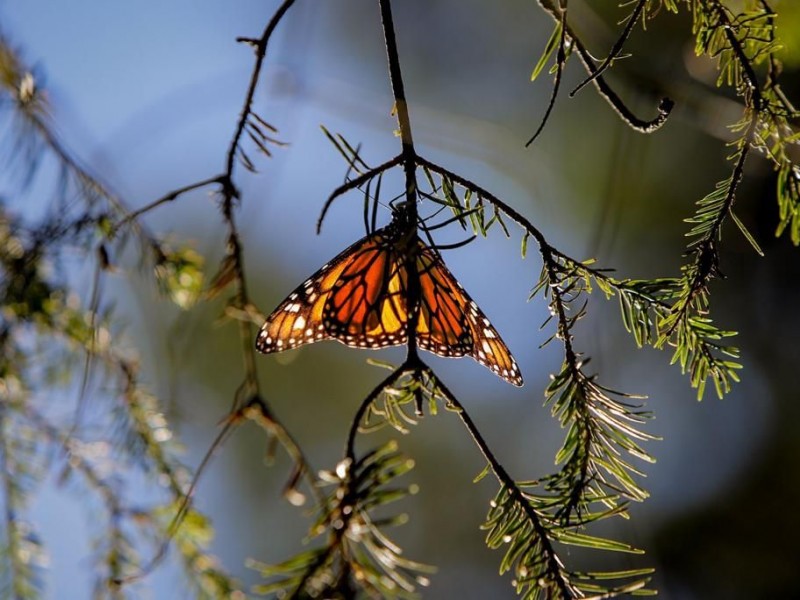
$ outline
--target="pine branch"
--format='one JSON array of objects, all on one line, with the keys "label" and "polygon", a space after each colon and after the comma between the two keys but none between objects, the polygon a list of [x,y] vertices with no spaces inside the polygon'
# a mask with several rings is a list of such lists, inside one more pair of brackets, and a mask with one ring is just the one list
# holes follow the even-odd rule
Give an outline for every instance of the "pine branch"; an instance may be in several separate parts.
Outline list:
[{"label": "pine branch", "polygon": [[[578,54],[587,72],[593,77],[592,83],[600,95],[626,124],[636,131],[643,133],[652,133],[664,125],[674,105],[673,101],[666,97],[662,98],[657,109],[659,114],[651,120],[644,120],[636,116],[613,90],[601,74],[597,74],[598,68],[594,59],[579,36],[572,29],[568,23],[564,23],[564,29],[570,45]],[[555,21],[560,23],[562,19],[562,12],[556,0],[537,0],[540,7],[548,13]]]},{"label": "pine branch", "polygon": [[320,516],[311,530],[311,536],[328,535],[324,545],[301,553],[277,565],[252,564],[269,582],[256,588],[256,593],[266,595],[281,592],[291,598],[325,597],[330,598],[354,598],[357,589],[374,598],[413,598],[418,585],[428,585],[427,575],[433,568],[403,557],[402,550],[385,535],[384,528],[405,523],[405,515],[375,520],[371,513],[416,491],[415,486],[396,486],[393,481],[413,468],[413,462],[399,453],[395,442],[390,442],[358,459],[345,458],[331,471],[322,472],[319,477],[333,488],[320,507]]},{"label": "pine branch", "polygon": [[[513,568],[515,575],[514,583],[519,595],[533,600],[583,598],[588,594],[609,598],[628,593],[636,595],[649,595],[653,593],[645,589],[651,569],[613,573],[580,573],[568,570],[556,550],[555,543],[607,550],[641,553],[628,545],[579,533],[573,524],[565,523],[561,509],[565,505],[560,497],[542,497],[524,490],[531,485],[515,482],[492,453],[475,424],[459,401],[431,371],[426,369],[433,388],[431,393],[443,399],[460,418],[488,463],[488,467],[497,479],[501,487],[491,505],[484,528],[488,530],[487,545],[493,549],[508,544],[501,566],[501,573]],[[619,511],[611,510],[604,513],[594,513],[591,519],[584,519],[583,524],[612,516]],[[598,582],[611,579],[632,581],[618,585],[604,586]]]},{"label": "pine branch", "polygon": [[592,74],[585,79],[569,94],[571,98],[587,85],[606,71],[621,54],[625,44],[629,38],[634,27],[639,20],[643,15],[643,10],[649,0],[637,0],[633,10],[626,19],[627,22],[625,27],[613,46],[608,55]]}]

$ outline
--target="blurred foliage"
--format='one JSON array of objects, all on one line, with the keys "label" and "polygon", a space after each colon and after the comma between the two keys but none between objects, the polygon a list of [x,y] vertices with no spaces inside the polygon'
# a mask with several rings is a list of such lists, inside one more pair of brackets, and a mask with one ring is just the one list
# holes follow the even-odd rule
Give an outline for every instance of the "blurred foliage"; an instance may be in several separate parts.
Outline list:
[{"label": "blurred foliage", "polygon": [[[25,517],[47,474],[58,474],[62,483],[73,479],[85,504],[94,542],[95,598],[137,597],[135,587],[125,588],[116,583],[141,574],[143,550],[156,551],[167,531],[159,503],[147,499],[155,494],[175,505],[184,499],[189,474],[176,457],[179,451],[158,400],[140,382],[138,361],[126,345],[118,316],[101,297],[103,278],[118,268],[111,257],[122,257],[132,234],[142,265],[157,256],[151,267],[163,281],[165,290],[178,305],[188,305],[201,284],[198,255],[189,248],[171,249],[137,224],[124,236],[114,237],[109,223],[126,217],[123,203],[78,163],[53,132],[47,99],[15,49],[0,37],[0,105],[17,133],[6,169],[17,176],[21,194],[30,183],[44,155],[57,158],[61,172],[50,208],[38,222],[14,213],[7,203],[0,203],[0,425],[0,453],[4,506],[2,532],[2,598],[43,598],[46,555],[35,528]],[[211,528],[192,525],[203,518],[193,512],[177,544],[190,578],[198,584],[198,597],[230,597],[238,585],[221,570],[211,570],[215,560],[206,553]],[[81,297],[81,269],[74,257],[94,264],[91,291]],[[145,474],[153,489],[142,495],[132,494],[130,483]]]}]

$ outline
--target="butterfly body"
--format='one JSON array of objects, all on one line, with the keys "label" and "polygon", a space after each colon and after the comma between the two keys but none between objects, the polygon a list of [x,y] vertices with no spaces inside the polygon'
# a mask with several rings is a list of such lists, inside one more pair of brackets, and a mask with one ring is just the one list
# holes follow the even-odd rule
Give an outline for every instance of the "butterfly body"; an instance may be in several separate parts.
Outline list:
[{"label": "butterfly body", "polygon": [[[515,385],[522,385],[522,379],[515,361],[499,335],[479,308],[448,270],[439,254],[419,239],[414,228],[410,228],[395,220],[388,226],[378,230],[350,246],[299,286],[268,316],[257,337],[256,348],[263,353],[272,353],[327,339],[334,339],[351,347],[376,348],[406,344],[408,340],[408,325],[411,315],[416,315],[416,341],[420,348],[445,357],[471,356],[505,380]],[[414,294],[409,293],[412,280],[415,285]]]}]

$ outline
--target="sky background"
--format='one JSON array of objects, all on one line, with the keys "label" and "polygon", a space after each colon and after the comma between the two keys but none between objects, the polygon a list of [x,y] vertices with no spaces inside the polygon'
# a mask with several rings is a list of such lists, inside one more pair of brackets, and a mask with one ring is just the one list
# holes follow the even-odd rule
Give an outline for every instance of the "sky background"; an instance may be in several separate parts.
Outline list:
[{"label": "sky background", "polygon": [[[675,276],[685,242],[683,218],[729,169],[723,142],[708,134],[708,120],[737,114],[734,103],[716,95],[708,80],[708,64],[693,60],[685,20],[667,14],[653,35],[664,46],[653,49],[639,30],[631,43],[638,56],[610,78],[642,116],[653,115],[662,80],[678,103],[671,123],[652,137],[631,133],[589,88],[572,100],[562,97],[543,136],[529,150],[523,148],[543,112],[550,91],[547,78],[530,84],[530,72],[549,35],[551,21],[531,2],[486,3],[474,0],[395,3],[398,39],[416,141],[422,154],[486,187],[531,219],[557,248],[576,258],[593,257],[627,277]],[[721,403],[709,394],[701,404],[666,352],[637,351],[618,320],[616,303],[593,298],[575,341],[608,387],[646,395],[657,418],[646,430],[664,439],[646,446],[658,462],[646,468],[650,500],[633,508],[634,519],[611,526],[611,534],[647,550],[645,558],[623,557],[614,567],[656,566],[662,598],[705,598],[727,578],[732,590],[749,590],[757,575],[738,573],[756,551],[775,557],[760,573],[790,572],[792,545],[783,545],[782,535],[739,527],[749,515],[750,489],[763,489],[779,507],[792,491],[778,482],[798,474],[797,444],[792,445],[797,352],[797,251],[771,237],[770,171],[758,158],[749,169],[740,216],[752,227],[769,256],[759,261],[733,230],[726,230],[723,270],[729,277],[711,289],[716,321],[741,332],[745,380]],[[0,0],[0,32],[19,48],[49,96],[60,136],[79,157],[135,208],[176,188],[220,172],[249,78],[253,52],[235,37],[258,37],[276,2],[185,0],[115,3],[80,0],[61,2]],[[319,129],[322,124],[360,146],[370,164],[384,162],[399,150],[376,3],[341,2],[297,3],[273,39],[256,98],[256,112],[278,128],[289,146],[258,162],[260,174],[236,173],[244,197],[238,214],[253,297],[264,314],[329,258],[363,235],[360,197],[345,197],[335,204],[320,236],[313,232],[318,212],[331,190],[341,183],[347,167]],[[533,253],[521,261],[517,232],[507,241],[497,229],[487,238],[445,256],[447,264],[492,321],[517,359],[527,384],[514,389],[471,360],[429,360],[469,410],[510,472],[522,480],[549,472],[563,433],[542,405],[543,389],[562,361],[558,345],[537,349],[553,332],[539,329],[548,312],[541,298],[525,302],[541,268]],[[411,557],[440,566],[428,597],[514,597],[508,578],[496,576],[500,555],[485,549],[479,527],[494,490],[488,483],[470,484],[484,464],[456,421],[445,413],[424,419],[400,444],[415,459],[421,492],[404,506],[412,518],[397,534]],[[186,462],[195,465],[215,434],[241,375],[234,326],[218,327],[222,303],[206,303],[180,314],[138,276],[118,276],[110,292],[130,323],[129,337],[139,349],[151,387],[162,396],[187,449]],[[263,438],[245,427],[218,454],[199,486],[197,505],[211,515],[218,533],[212,549],[226,567],[248,582],[258,579],[242,565],[247,556],[274,563],[295,551],[307,521],[279,497],[288,464],[265,468]],[[364,364],[367,353],[319,343],[291,354],[258,358],[268,400],[322,469],[338,461],[351,413],[383,374]],[[36,502],[34,517],[51,552],[50,596],[66,600],[89,598],[87,519],[78,496],[49,483]],[[225,232],[215,204],[204,189],[147,216],[151,228],[191,242],[206,256],[210,273],[224,251]],[[595,14],[579,3],[575,16],[602,55],[622,13]],[[178,572],[168,565],[148,581],[152,598],[184,598]],[[45,208],[36,185],[11,207],[32,218]],[[567,72],[566,90],[583,76],[575,60]],[[403,353],[396,349],[368,355],[398,361]],[[784,536],[799,529],[790,516]],[[14,185],[0,175],[0,193]],[[441,242],[458,239],[458,232],[444,233]],[[55,177],[47,163],[39,177]]]}]

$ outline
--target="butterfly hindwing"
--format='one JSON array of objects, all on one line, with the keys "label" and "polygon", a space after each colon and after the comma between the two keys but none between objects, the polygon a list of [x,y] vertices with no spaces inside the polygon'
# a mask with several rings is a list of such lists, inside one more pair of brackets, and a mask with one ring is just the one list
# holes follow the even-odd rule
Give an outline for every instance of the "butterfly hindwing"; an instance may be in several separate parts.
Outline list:
[{"label": "butterfly hindwing", "polygon": [[467,319],[472,330],[474,345],[471,354],[476,361],[485,366],[501,378],[516,386],[523,386],[523,380],[515,360],[506,345],[488,319],[474,301],[468,298],[467,311]]},{"label": "butterfly hindwing", "polygon": [[469,355],[503,379],[517,386],[521,386],[523,382],[516,362],[505,344],[486,316],[449,271],[438,254],[420,242],[418,265],[421,291],[420,316],[418,327],[418,340],[421,348],[442,356],[451,357]]},{"label": "butterfly hindwing", "polygon": [[455,278],[448,270],[439,256],[420,241],[416,260],[420,285],[420,311],[417,329],[418,343],[422,349],[447,357],[458,357],[470,354],[473,346],[472,334],[467,322],[463,299],[465,292]]}]

